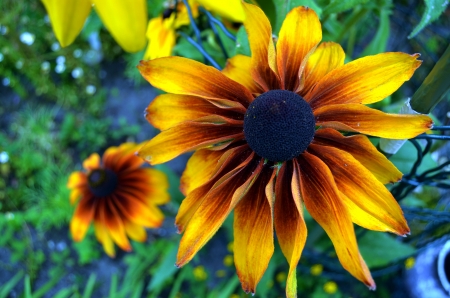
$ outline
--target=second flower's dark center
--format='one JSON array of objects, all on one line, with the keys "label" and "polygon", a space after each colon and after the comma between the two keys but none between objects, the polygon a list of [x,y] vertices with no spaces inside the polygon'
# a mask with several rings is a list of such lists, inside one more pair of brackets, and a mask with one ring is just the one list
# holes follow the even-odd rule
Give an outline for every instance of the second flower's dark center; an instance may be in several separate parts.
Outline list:
[{"label": "second flower's dark center", "polygon": [[108,169],[97,169],[90,172],[88,176],[88,183],[90,191],[97,197],[104,197],[110,195],[115,189],[118,183],[118,178],[116,174],[112,171]]},{"label": "second flower's dark center", "polygon": [[311,142],[315,131],[315,119],[311,108],[307,102],[300,96],[293,92],[284,90],[271,90],[257,97],[249,106],[245,115],[244,122],[244,134],[247,142],[251,149],[262,157],[274,162],[280,162],[289,160],[301,154],[308,146]]}]

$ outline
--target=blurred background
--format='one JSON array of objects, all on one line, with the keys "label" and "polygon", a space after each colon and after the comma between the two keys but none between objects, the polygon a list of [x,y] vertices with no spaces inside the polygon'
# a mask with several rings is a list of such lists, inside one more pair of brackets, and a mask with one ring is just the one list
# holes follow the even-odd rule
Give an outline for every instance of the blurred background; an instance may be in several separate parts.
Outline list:
[{"label": "blurred background", "polygon": [[[92,10],[80,34],[70,46],[61,47],[54,35],[47,12],[40,1],[1,0],[0,8],[0,297],[244,297],[233,264],[233,235],[231,217],[191,263],[180,269],[173,266],[180,236],[175,233],[174,217],[183,198],[179,190],[179,179],[189,155],[185,155],[157,168],[169,175],[171,202],[162,207],[167,219],[161,228],[149,230],[146,243],[132,243],[133,251],[128,253],[119,250],[115,258],[109,258],[95,238],[92,227],[83,241],[74,243],[67,228],[75,208],[69,204],[69,191],[66,186],[70,173],[81,169],[81,162],[93,152],[103,153],[106,148],[128,141],[141,143],[159,133],[144,118],[144,110],[160,91],[154,89],[140,75],[135,67],[144,56],[145,49],[136,53],[125,53],[106,29],[96,12]],[[309,218],[307,222],[309,231],[308,240],[298,268],[299,295],[305,297],[441,297],[437,296],[420,296],[419,282],[431,276],[444,296],[443,286],[437,279],[435,263],[438,254],[447,242],[450,229],[450,191],[442,186],[449,185],[449,141],[434,141],[424,153],[427,141],[408,143],[391,159],[403,173],[418,177],[416,186],[394,185],[391,189],[403,206],[413,234],[406,238],[356,229],[360,250],[372,271],[378,290],[371,292],[342,269],[324,232]],[[410,80],[395,93],[375,106],[388,112],[398,112],[406,99],[414,94],[449,45],[450,35],[450,12],[447,8],[448,1],[418,0],[333,1],[328,0],[290,1],[254,0],[270,17],[275,35],[287,11],[297,5],[309,5],[320,15],[325,39],[341,43],[346,53],[346,62],[365,56],[383,52],[398,51],[421,54],[422,65]],[[226,58],[240,53],[250,55],[246,34],[240,23],[226,20],[219,15],[212,13],[236,38],[229,38],[217,27],[212,28],[206,13],[200,11],[196,19],[204,49],[221,66],[225,66]],[[256,297],[283,297],[288,266],[278,246],[266,273],[257,288]],[[185,36],[196,36],[191,25],[177,27],[179,34],[172,54],[204,61],[204,56]],[[447,94],[431,113],[438,125],[450,125],[449,98]],[[148,19],[159,16],[169,8],[170,2],[159,0],[147,0]],[[442,174],[429,183],[419,175],[445,164],[436,171]],[[430,280],[424,294],[433,287]],[[450,257],[446,266],[449,280]]]}]

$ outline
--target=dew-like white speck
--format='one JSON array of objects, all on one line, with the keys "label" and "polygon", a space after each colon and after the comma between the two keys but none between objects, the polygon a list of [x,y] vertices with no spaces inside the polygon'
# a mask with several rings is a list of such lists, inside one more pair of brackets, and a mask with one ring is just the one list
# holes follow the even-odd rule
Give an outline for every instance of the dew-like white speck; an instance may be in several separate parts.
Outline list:
[{"label": "dew-like white speck", "polygon": [[41,71],[46,72],[48,72],[50,70],[50,66],[51,66],[50,62],[46,61],[44,61],[41,65]]},{"label": "dew-like white speck", "polygon": [[51,49],[52,51],[56,51],[60,49],[60,46],[58,42],[54,42],[51,46]]},{"label": "dew-like white speck", "polygon": [[21,60],[17,61],[15,65],[17,69],[21,69],[23,66],[23,62],[24,61]]},{"label": "dew-like white speck", "polygon": [[64,64],[66,60],[67,59],[63,56],[58,56],[56,59],[56,63],[59,64]]},{"label": "dew-like white speck", "polygon": [[4,151],[0,153],[0,163],[7,163],[9,160],[9,156],[7,152],[5,151]]},{"label": "dew-like white speck", "polygon": [[76,49],[75,51],[74,49],[73,56],[76,58],[80,58],[82,56],[83,52],[81,49]]},{"label": "dew-like white speck", "polygon": [[2,83],[4,86],[9,86],[10,84],[10,79],[8,78],[3,78]]},{"label": "dew-like white speck", "polygon": [[71,73],[72,77],[76,79],[77,79],[83,76],[83,72],[84,73],[82,68],[78,67],[74,69],[73,69]]},{"label": "dew-like white speck", "polygon": [[96,87],[93,85],[90,85],[86,86],[86,93],[90,95],[93,95],[96,91]]},{"label": "dew-like white speck", "polygon": [[65,64],[57,64],[55,68],[55,72],[59,74],[64,72],[66,68]]},{"label": "dew-like white speck", "polygon": [[4,56],[1,52],[0,54],[0,61],[1,63],[4,59]]},{"label": "dew-like white speck", "polygon": [[23,32],[20,36],[20,41],[25,44],[29,46],[30,46],[34,43],[35,39],[35,35],[29,32]]}]

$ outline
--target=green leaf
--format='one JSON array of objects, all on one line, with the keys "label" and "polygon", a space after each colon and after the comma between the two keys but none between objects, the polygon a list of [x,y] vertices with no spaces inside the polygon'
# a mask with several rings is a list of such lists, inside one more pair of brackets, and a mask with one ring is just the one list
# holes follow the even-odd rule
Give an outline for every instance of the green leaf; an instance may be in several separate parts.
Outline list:
[{"label": "green leaf", "polygon": [[84,291],[83,294],[82,298],[90,298],[92,295],[95,285],[96,278],[96,274],[92,273],[91,273],[89,277]]},{"label": "green leaf", "polygon": [[382,9],[379,16],[380,20],[378,28],[376,33],[374,37],[367,47],[366,47],[361,55],[362,57],[376,54],[380,53],[385,52],[390,33],[390,19],[389,21],[390,10],[386,9]]},{"label": "green leaf", "polygon": [[357,6],[358,5],[367,3],[370,0],[331,0],[331,1],[324,9],[322,14],[327,15],[335,13],[339,13],[353,8]]},{"label": "green leaf", "polygon": [[[407,141],[396,154],[391,157],[390,160],[403,174],[409,173],[414,163],[417,159],[418,155],[417,156],[417,151],[411,142]],[[431,158],[430,154],[426,154],[423,158],[422,162],[418,169],[417,174],[437,166],[436,162]]]},{"label": "green leaf", "polygon": [[251,52],[247,34],[245,29],[244,26],[241,26],[237,33],[236,38],[236,55],[239,54],[245,55],[247,56],[251,56]]},{"label": "green leaf", "polygon": [[166,253],[158,268],[153,272],[151,281],[147,288],[148,292],[154,290],[160,287],[163,283],[174,275],[178,268],[174,265],[176,261],[177,250],[176,246],[172,244],[168,244],[166,248]]},{"label": "green leaf", "polygon": [[359,248],[361,253],[369,267],[380,267],[396,261],[400,259],[408,257],[416,251],[413,247],[398,241],[388,234],[379,232],[367,231],[365,235],[358,240]]},{"label": "green leaf", "polygon": [[273,0],[275,6],[276,14],[276,22],[272,24],[274,34],[278,35],[278,33],[281,28],[282,24],[285,19],[287,14],[294,8],[300,6],[307,6],[313,9],[317,14],[321,18],[322,10],[315,0]]},{"label": "green leaf", "polygon": [[21,279],[24,274],[24,272],[22,271],[17,272],[12,278],[0,287],[0,298],[5,298],[9,296],[9,295],[12,290]]},{"label": "green leaf", "polygon": [[408,37],[408,38],[412,38],[418,34],[423,28],[438,18],[445,10],[448,5],[449,1],[447,0],[425,0],[425,3],[426,7],[421,20],[420,22],[414,29]]}]

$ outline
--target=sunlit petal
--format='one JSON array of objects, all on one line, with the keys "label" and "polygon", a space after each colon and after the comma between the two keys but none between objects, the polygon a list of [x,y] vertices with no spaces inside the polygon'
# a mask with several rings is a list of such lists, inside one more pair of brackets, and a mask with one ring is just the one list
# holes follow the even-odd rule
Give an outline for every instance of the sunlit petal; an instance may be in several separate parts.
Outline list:
[{"label": "sunlit petal", "polygon": [[375,284],[366,265],[359,252],[353,226],[349,212],[339,197],[339,193],[330,170],[320,159],[306,152],[299,156],[301,193],[306,207],[311,215],[323,228],[330,238],[334,246],[339,260],[344,268],[350,272],[353,276],[367,285],[370,289],[375,289]]},{"label": "sunlit petal", "polygon": [[304,71],[304,85],[300,92],[302,95],[306,94],[327,74],[331,71],[343,65],[344,65],[345,54],[342,48],[339,44],[332,42],[322,42],[316,49],[313,54],[311,54],[306,64]]},{"label": "sunlit petal", "polygon": [[280,30],[279,37],[277,44],[277,61],[278,71],[283,89],[292,91],[296,91],[300,84],[299,80],[302,75],[309,56],[314,50],[322,38],[322,34],[321,25],[317,15],[312,9],[304,6],[300,6],[291,10],[287,15]]},{"label": "sunlit petal", "polygon": [[237,272],[243,288],[245,292],[255,293],[257,285],[266,270],[274,251],[273,222],[272,214],[273,212],[273,197],[266,197],[266,187],[271,179],[273,182],[275,172],[265,168],[247,193],[236,206],[234,214],[234,259]]},{"label": "sunlit petal", "polygon": [[309,152],[321,159],[330,169],[336,183],[337,187],[345,196],[343,200],[351,216],[353,222],[368,229],[379,231],[388,231],[403,236],[409,233],[409,229],[400,207],[392,195],[381,182],[380,182],[363,166],[350,154],[336,148],[311,144],[308,149]]},{"label": "sunlit petal", "polygon": [[344,137],[343,135],[334,129],[327,128],[317,130],[312,143],[335,147],[349,153],[364,166],[383,184],[398,182],[402,177],[402,173],[395,167],[393,163],[386,158],[383,154],[379,152],[366,136],[362,135],[356,135]]},{"label": "sunlit petal", "polygon": [[230,20],[237,22],[243,22],[245,17],[244,11],[242,7],[242,0],[227,0],[226,2],[213,0],[196,0],[199,4],[205,7],[206,9],[211,11]]},{"label": "sunlit petal", "polygon": [[357,132],[378,137],[394,139],[405,139],[412,138],[430,129],[433,123],[430,117],[423,115],[389,114],[358,104],[340,104],[338,105],[329,105],[318,108],[314,112],[316,119],[316,124],[324,128],[333,128],[339,130],[353,132]]},{"label": "sunlit petal", "polygon": [[272,29],[269,21],[262,10],[258,7],[254,5],[242,2],[246,16],[244,23],[244,26],[247,32],[251,51],[251,74],[255,82],[259,84],[263,91],[267,91],[271,89],[280,89],[280,82],[277,73],[275,47],[272,38]]},{"label": "sunlit petal", "polygon": [[275,188],[275,198],[274,215],[275,227],[278,241],[282,251],[289,263],[289,271],[286,283],[286,297],[297,297],[297,287],[296,268],[305,244],[307,235],[306,225],[303,216],[303,205],[301,197],[299,173],[297,160],[293,159],[292,163],[284,163],[280,169],[277,176]]},{"label": "sunlit petal", "polygon": [[92,170],[98,168],[100,164],[100,156],[96,153],[92,153],[83,163],[83,167],[87,170]]},{"label": "sunlit petal", "polygon": [[313,109],[327,105],[334,104],[357,103],[367,104],[377,102],[385,98],[390,95],[395,91],[406,81],[410,79],[414,72],[420,65],[421,61],[417,60],[419,54],[410,55],[398,52],[399,53],[384,53],[373,56],[369,56],[358,59],[331,71],[320,80],[306,97],[309,101]]},{"label": "sunlit petal", "polygon": [[228,78],[217,69],[189,59],[180,57],[166,57],[148,61],[141,61],[138,68],[144,78],[148,81],[155,87],[170,93],[197,96],[208,99],[227,99],[237,101],[247,106],[253,99],[250,91],[240,84]]},{"label": "sunlit petal", "polygon": [[252,71],[252,58],[247,56],[241,55],[237,55],[227,60],[227,63],[225,67],[222,71],[222,73],[234,81],[238,82],[244,86],[253,93],[261,93],[263,92],[260,87],[256,84],[251,75]]},{"label": "sunlit petal", "polygon": [[157,58],[170,56],[175,45],[176,41],[176,36],[175,29],[170,27],[165,26],[163,17],[161,15],[160,17],[154,18],[150,20],[148,26],[146,35],[149,40],[145,54],[143,59],[146,60],[156,59]]}]

